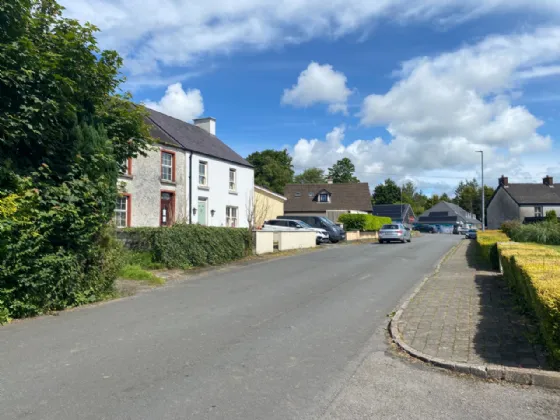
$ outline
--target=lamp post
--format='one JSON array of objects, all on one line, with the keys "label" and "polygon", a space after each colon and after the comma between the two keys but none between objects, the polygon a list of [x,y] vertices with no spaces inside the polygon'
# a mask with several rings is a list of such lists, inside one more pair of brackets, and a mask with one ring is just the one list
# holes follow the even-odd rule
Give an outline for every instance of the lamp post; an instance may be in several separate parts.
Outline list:
[{"label": "lamp post", "polygon": [[481,192],[481,201],[482,205],[481,206],[482,226],[482,230],[485,231],[485,200],[484,179],[484,157],[483,159],[484,154],[482,150],[478,150],[480,151],[476,151],[476,152],[481,154],[481,185],[482,183]]}]

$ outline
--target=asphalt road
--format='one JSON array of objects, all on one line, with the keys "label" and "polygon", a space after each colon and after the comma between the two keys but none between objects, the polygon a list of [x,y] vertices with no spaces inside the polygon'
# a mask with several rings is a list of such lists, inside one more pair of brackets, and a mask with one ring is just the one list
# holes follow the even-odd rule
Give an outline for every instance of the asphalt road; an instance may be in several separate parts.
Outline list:
[{"label": "asphalt road", "polygon": [[85,419],[202,419],[429,418],[548,418],[558,416],[559,394],[533,388],[528,389],[458,377],[403,360],[391,353],[384,331],[388,315],[459,238],[449,235],[427,235],[408,244],[342,246],[239,268],[221,270],[131,298],[15,324],[0,328],[0,419],[80,420]]}]

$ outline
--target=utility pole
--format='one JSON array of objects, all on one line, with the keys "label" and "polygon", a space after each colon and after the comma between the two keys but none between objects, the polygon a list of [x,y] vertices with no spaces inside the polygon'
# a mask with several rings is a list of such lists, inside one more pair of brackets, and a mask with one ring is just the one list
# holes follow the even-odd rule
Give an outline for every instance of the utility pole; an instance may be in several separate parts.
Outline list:
[{"label": "utility pole", "polygon": [[481,200],[482,206],[481,205],[482,226],[482,230],[485,231],[485,199],[484,178],[484,159],[483,157],[484,155],[482,150],[476,152],[481,154],[481,184],[482,182],[481,191]]}]

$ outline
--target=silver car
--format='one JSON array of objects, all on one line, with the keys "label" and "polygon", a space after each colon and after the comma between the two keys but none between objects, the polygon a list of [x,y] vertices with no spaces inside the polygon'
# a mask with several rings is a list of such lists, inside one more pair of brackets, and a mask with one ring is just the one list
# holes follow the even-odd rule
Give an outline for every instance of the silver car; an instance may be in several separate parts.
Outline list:
[{"label": "silver car", "polygon": [[411,242],[411,229],[399,223],[395,223],[393,224],[389,224],[383,225],[379,232],[378,239],[381,244],[393,241],[396,241],[404,243],[407,242]]}]

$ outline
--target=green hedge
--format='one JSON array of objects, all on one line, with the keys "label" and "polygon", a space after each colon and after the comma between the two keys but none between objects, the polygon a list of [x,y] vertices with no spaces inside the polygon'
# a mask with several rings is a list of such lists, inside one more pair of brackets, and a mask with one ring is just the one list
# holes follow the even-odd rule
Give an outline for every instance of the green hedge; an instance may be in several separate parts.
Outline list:
[{"label": "green hedge", "polygon": [[160,263],[169,268],[186,268],[210,265],[216,265],[242,258],[250,253],[248,237],[249,233],[247,229],[238,228],[210,227],[198,225],[177,224],[171,227],[157,228],[134,228],[124,229],[118,236],[129,249],[151,253],[153,262]]},{"label": "green hedge", "polygon": [[540,331],[550,355],[551,362],[556,368],[560,368],[560,253],[542,245],[515,243],[501,243],[499,247],[500,260],[503,268],[504,276],[510,287],[520,296],[526,307],[538,320]]},{"label": "green hedge", "polygon": [[519,225],[510,231],[509,235],[513,241],[520,242],[527,242],[554,245],[560,245],[560,224],[552,221],[546,221],[538,223],[523,225]]},{"label": "green hedge", "polygon": [[494,230],[488,230],[483,232],[479,231],[477,234],[477,246],[479,254],[496,269],[500,268],[499,267],[499,260],[497,248],[497,242],[508,242],[509,240],[508,236],[504,233],[500,231]]},{"label": "green hedge", "polygon": [[375,216],[367,214],[344,214],[339,217],[338,221],[344,224],[345,230],[350,231],[354,230],[363,231],[378,231],[384,224],[388,224],[392,223],[391,218],[387,217],[383,217]]}]

